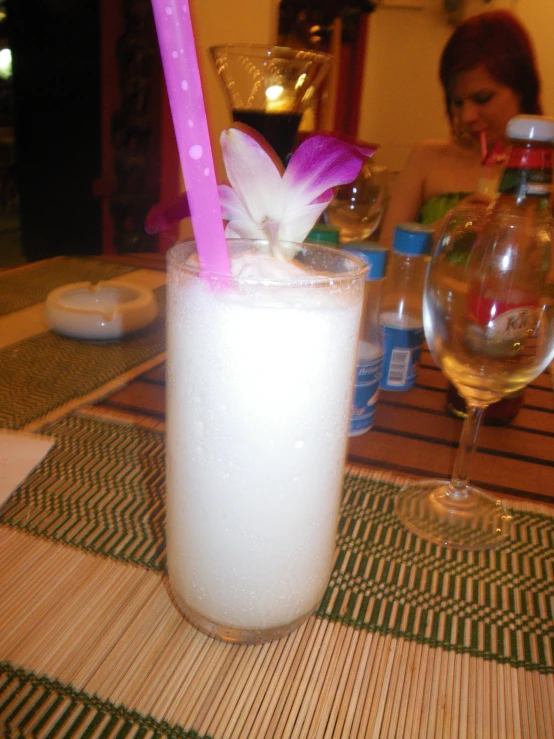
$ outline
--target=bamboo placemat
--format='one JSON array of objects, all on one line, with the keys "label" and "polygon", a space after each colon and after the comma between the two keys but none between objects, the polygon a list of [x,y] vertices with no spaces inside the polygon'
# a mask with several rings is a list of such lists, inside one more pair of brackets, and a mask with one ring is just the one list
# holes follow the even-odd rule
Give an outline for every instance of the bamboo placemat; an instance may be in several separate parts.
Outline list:
[{"label": "bamboo placemat", "polygon": [[392,514],[392,499],[400,480],[388,474],[350,468],[346,476],[336,566],[318,614],[285,640],[258,647],[231,646],[210,639],[191,628],[174,607],[164,573],[164,431],[107,420],[84,412],[69,415],[42,429],[56,438],[56,446],[1,511],[0,523],[0,622],[12,625],[0,634],[0,717],[15,735],[68,736],[273,737],[554,736],[554,674],[553,641],[554,565],[553,558],[554,520],[537,506],[514,512],[514,539],[495,552],[461,553],[431,545],[404,531]]},{"label": "bamboo placemat", "polygon": [[0,274],[0,316],[25,308],[45,300],[50,291],[67,283],[86,281],[94,283],[120,276],[136,269],[132,266],[84,258],[62,256],[28,265]]},{"label": "bamboo placemat", "polygon": [[119,384],[124,383],[147,362],[155,359],[162,360],[165,349],[165,286],[154,290],[158,304],[158,317],[147,327],[113,342],[91,342],[74,340],[49,331],[37,334],[0,350],[0,427],[15,430],[26,427],[64,405],[92,393],[116,378]]}]

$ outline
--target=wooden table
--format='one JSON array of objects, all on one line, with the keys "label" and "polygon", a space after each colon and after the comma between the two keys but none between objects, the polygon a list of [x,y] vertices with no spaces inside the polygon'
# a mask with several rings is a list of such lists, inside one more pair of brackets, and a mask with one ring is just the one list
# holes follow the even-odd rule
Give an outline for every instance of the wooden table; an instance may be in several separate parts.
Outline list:
[{"label": "wooden table", "polygon": [[[374,427],[370,433],[350,439],[348,460],[359,465],[390,470],[415,477],[448,477],[451,473],[463,423],[446,410],[447,380],[435,364],[429,352],[423,351],[416,388],[406,392],[381,392]],[[472,481],[503,496],[554,502],[554,394],[550,376],[546,371],[525,390],[524,404],[516,419],[508,427],[483,426],[479,432],[478,447],[472,466]],[[105,402],[114,406],[147,411],[159,418],[163,416],[165,405],[163,378],[159,371],[153,381],[151,375],[140,378]],[[158,269],[164,269],[164,259],[158,254],[118,258],[119,260]]]},{"label": "wooden table", "polygon": [[[494,553],[464,553],[433,546],[404,531],[392,515],[392,496],[407,476],[449,475],[461,425],[444,411],[446,382],[426,353],[414,391],[381,395],[374,430],[350,442],[336,563],[329,589],[317,613],[286,639],[254,647],[221,643],[196,631],[177,611],[165,573],[164,497],[165,364],[163,352],[152,348],[164,326],[160,323],[132,340],[91,347],[50,335],[40,323],[41,303],[0,320],[0,326],[16,332],[20,315],[22,340],[0,341],[0,415],[6,427],[37,431],[56,440],[52,451],[0,511],[0,735],[45,737],[163,737],[184,739],[401,738],[534,738],[554,736],[554,509],[543,502],[554,501],[554,396],[546,373],[526,392],[525,408],[509,428],[482,428],[474,478],[505,496],[515,515],[514,540]],[[158,255],[115,258],[111,261],[147,269],[123,277],[156,283],[165,263]],[[12,397],[19,392],[13,374],[28,385],[15,404]],[[33,413],[39,402],[46,412]]]}]

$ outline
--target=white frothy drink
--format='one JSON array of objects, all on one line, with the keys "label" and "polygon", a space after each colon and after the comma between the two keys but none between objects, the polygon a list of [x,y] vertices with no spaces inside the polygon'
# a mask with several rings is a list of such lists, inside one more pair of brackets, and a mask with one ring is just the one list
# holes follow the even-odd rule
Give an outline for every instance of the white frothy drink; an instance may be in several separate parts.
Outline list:
[{"label": "white frothy drink", "polygon": [[[291,285],[311,278],[304,269],[266,255],[249,253],[233,261],[233,275],[263,279],[267,282],[216,285],[169,264],[167,415],[167,546],[170,581],[178,604],[195,625],[224,638],[250,640],[243,632],[259,632],[260,640],[279,636],[308,616],[317,607],[329,582],[333,562],[362,299],[363,275],[356,282],[346,282],[343,275],[318,286]],[[291,280],[291,284],[266,284],[272,273],[278,281]]]}]

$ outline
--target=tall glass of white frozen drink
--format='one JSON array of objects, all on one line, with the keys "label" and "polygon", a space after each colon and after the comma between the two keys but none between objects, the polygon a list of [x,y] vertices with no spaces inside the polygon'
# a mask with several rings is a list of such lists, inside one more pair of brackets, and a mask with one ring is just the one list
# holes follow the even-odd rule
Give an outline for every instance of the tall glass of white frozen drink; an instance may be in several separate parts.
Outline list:
[{"label": "tall glass of white frozen drink", "polygon": [[286,262],[271,255],[266,242],[228,240],[232,277],[200,271],[193,241],[177,245],[168,252],[167,467],[167,548],[169,577],[175,600],[189,621],[208,634],[228,641],[253,643],[282,637],[298,626],[316,609],[328,585],[333,563],[363,291],[365,268],[361,261],[339,250],[295,244],[296,258]]}]

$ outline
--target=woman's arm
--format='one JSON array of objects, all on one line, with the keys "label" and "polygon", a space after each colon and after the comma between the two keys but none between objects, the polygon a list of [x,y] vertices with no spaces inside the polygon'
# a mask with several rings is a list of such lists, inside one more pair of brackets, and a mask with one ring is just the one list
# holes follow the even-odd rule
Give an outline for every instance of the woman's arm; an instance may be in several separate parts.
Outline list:
[{"label": "woman's arm", "polygon": [[416,146],[410,153],[404,167],[396,179],[391,199],[388,205],[380,235],[379,241],[383,246],[391,247],[395,228],[400,223],[418,220],[420,210],[424,200],[424,186],[429,156],[429,144],[422,143]]}]

